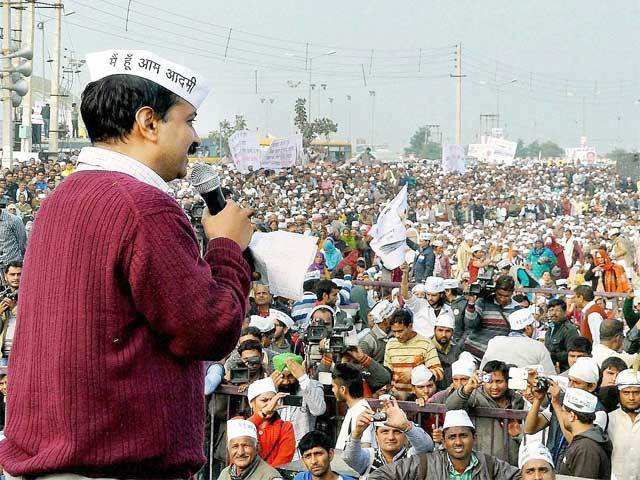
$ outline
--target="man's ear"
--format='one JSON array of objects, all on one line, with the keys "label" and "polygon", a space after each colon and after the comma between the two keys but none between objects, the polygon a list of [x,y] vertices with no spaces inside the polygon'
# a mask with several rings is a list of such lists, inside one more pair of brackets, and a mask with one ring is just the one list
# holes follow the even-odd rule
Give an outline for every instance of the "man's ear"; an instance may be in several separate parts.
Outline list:
[{"label": "man's ear", "polygon": [[157,141],[159,120],[155,114],[154,110],[148,106],[140,107],[136,112],[134,129],[136,129],[141,136],[148,140],[153,142]]},{"label": "man's ear", "polygon": [[329,459],[330,463],[333,459],[335,450],[334,449],[330,449],[328,452]]}]

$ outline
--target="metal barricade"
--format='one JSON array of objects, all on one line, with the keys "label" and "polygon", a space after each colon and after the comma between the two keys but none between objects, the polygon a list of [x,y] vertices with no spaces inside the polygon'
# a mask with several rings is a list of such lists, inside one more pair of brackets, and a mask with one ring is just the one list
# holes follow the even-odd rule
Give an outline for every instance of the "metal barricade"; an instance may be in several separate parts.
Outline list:
[{"label": "metal barricade", "polygon": [[[511,421],[519,422],[523,431],[523,423],[528,411],[485,408],[474,408],[469,410],[470,417],[475,421],[479,419],[493,419],[491,435],[492,435],[491,450],[485,453],[493,454],[508,450],[508,442],[510,442],[506,426],[501,424]],[[442,419],[447,410],[444,404],[429,403],[422,407],[411,401],[399,401],[398,405],[415,423],[422,426],[431,424],[436,428],[440,428]],[[220,385],[213,395],[228,397],[225,421],[238,413],[230,410],[230,406],[233,402],[242,406],[247,406],[246,392],[239,392],[238,387],[227,385]],[[327,406],[328,418],[324,418],[327,414],[317,418],[326,420],[332,425],[327,432],[335,441],[344,417],[338,413],[340,409],[334,396],[325,393],[325,399]],[[213,445],[220,425],[216,425],[215,417],[211,417],[211,424],[208,453],[207,452],[208,462],[206,468],[207,472],[212,472]],[[493,444],[495,428],[501,428],[503,432],[502,443],[499,447]],[[367,402],[375,409],[380,407],[380,400],[371,397]],[[431,416],[431,422],[426,418]],[[244,414],[247,415],[247,410],[245,409]],[[236,398],[234,402],[229,400]]]}]

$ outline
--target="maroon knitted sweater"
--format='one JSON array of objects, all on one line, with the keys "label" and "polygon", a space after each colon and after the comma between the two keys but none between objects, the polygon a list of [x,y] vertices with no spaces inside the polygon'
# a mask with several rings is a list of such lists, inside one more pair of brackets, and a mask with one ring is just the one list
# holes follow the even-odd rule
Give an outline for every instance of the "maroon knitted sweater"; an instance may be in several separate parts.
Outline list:
[{"label": "maroon knitted sweater", "polygon": [[203,360],[219,360],[235,347],[246,310],[251,273],[238,245],[229,239],[210,240],[204,261],[199,255],[194,231],[179,205],[165,193],[125,174],[108,172],[80,172],[69,176],[41,206],[28,246],[20,289],[17,330],[10,361],[7,437],[0,445],[0,464],[12,475],[36,475],[55,472],[70,472],[93,477],[144,478],[184,478],[196,472],[203,463],[204,415]]}]

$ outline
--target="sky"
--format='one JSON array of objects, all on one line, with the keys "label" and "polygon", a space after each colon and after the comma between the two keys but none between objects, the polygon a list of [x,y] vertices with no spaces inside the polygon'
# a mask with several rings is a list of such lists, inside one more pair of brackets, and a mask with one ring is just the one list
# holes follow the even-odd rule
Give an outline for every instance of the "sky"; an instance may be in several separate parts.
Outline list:
[{"label": "sky", "polygon": [[[146,49],[201,72],[211,81],[212,93],[200,108],[196,126],[202,135],[216,128],[219,121],[241,113],[257,135],[287,136],[294,133],[293,105],[297,97],[307,98],[310,84],[316,85],[311,94],[312,116],[331,116],[339,125],[335,139],[362,138],[369,142],[389,144],[391,149],[401,151],[419,126],[439,123],[445,144],[455,142],[455,64],[456,44],[462,47],[462,143],[476,143],[481,127],[480,114],[500,114],[499,125],[510,140],[552,140],[565,147],[578,146],[582,135],[603,154],[617,147],[636,149],[640,143],[640,94],[638,61],[640,49],[640,1],[546,0],[531,1],[325,0],[220,1],[216,0],[131,0],[128,25],[126,21],[128,0],[65,0],[62,45],[79,58],[88,52],[112,48]],[[36,36],[35,73],[42,71],[40,30]],[[49,55],[54,22],[45,22],[45,55]],[[89,78],[83,71],[73,83],[78,93]],[[52,17],[52,10],[38,11],[39,21]]]}]

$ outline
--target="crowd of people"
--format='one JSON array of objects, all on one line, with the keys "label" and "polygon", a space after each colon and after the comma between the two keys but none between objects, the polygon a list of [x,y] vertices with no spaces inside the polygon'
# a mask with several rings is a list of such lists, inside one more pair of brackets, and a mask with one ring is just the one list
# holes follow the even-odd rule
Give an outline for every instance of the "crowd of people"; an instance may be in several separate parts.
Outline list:
[{"label": "crowd of people", "polygon": [[[267,283],[257,281],[252,288],[251,305],[236,350],[224,361],[207,365],[205,383],[210,417],[208,451],[213,479],[279,479],[285,470],[299,470],[298,479],[368,478],[373,479],[417,479],[554,478],[556,473],[587,478],[640,479],[640,457],[635,450],[640,443],[639,305],[640,229],[640,183],[617,177],[613,165],[581,166],[534,161],[512,167],[478,164],[463,174],[443,174],[438,165],[422,162],[383,164],[364,162],[337,164],[313,161],[285,172],[257,172],[242,176],[227,165],[217,165],[227,195],[254,209],[256,228],[265,231],[285,230],[318,238],[318,252],[307,272],[301,299],[274,298]],[[8,359],[18,314],[15,299],[27,238],[41,204],[74,169],[74,155],[63,161],[18,164],[0,177],[0,195],[7,200],[0,219],[1,262],[8,289],[0,303],[2,318],[2,359]],[[409,252],[402,266],[388,271],[371,247],[369,233],[381,209],[406,184],[408,188],[408,209],[404,218]],[[172,182],[172,194],[197,227],[203,204],[186,180]],[[521,416],[497,418],[473,415],[478,406],[527,412]],[[447,413],[426,413],[432,405],[444,406]],[[235,396],[222,386],[233,386]]]}]

